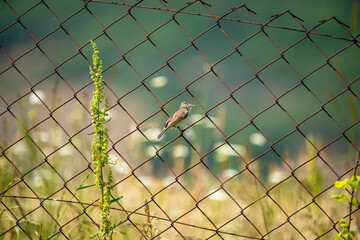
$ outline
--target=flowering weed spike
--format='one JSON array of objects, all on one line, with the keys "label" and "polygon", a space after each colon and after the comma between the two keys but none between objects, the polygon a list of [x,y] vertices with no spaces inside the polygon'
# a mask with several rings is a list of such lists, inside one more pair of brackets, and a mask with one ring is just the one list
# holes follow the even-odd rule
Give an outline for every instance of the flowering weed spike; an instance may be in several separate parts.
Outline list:
[{"label": "flowering weed spike", "polygon": [[[109,164],[111,163],[108,153],[108,131],[104,124],[110,120],[105,120],[108,115],[108,101],[104,93],[104,85],[102,73],[102,62],[98,56],[99,52],[95,44],[91,39],[91,43],[94,51],[92,56],[93,62],[93,67],[90,65],[90,70],[91,78],[95,85],[95,89],[93,93],[93,97],[90,103],[91,105],[92,126],[94,127],[93,137],[93,141],[91,146],[92,150],[93,169],[95,176],[95,181],[96,185],[101,191],[101,197],[99,201],[99,206],[101,210],[102,225],[100,227],[101,235],[100,239],[105,240],[112,239],[112,232],[114,228],[111,224],[110,217],[111,192],[113,183],[112,176],[112,172]],[[102,104],[103,106],[103,110],[101,110]]]}]

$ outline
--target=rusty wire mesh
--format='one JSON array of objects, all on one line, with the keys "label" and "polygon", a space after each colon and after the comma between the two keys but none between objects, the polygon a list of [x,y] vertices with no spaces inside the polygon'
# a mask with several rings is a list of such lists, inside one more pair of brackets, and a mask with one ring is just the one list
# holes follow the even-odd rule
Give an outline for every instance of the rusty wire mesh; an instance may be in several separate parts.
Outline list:
[{"label": "rusty wire mesh", "polygon": [[[347,26],[334,16],[311,28],[304,27],[302,19],[287,11],[275,15],[265,22],[260,21],[257,14],[245,5],[235,6],[222,15],[217,15],[212,5],[200,0],[184,3],[157,2],[150,5],[141,1],[132,3],[91,0],[70,5],[67,13],[58,13],[56,3],[44,0],[17,10],[9,0],[2,3],[10,19],[1,23],[0,38],[11,32],[32,41],[15,51],[9,50],[14,46],[2,44],[0,120],[1,124],[1,218],[0,239],[59,239],[77,239],[98,233],[100,221],[97,203],[100,194],[92,188],[76,191],[78,187],[93,183],[89,134],[92,130],[89,106],[92,84],[88,72],[91,61],[90,38],[97,42],[105,67],[106,93],[111,103],[110,144],[109,154],[117,164],[113,166],[115,182],[114,197],[125,196],[112,206],[112,219],[125,221],[115,230],[117,239],[329,239],[339,232],[338,219],[351,217],[359,224],[358,205],[349,211],[347,206],[329,198],[335,191],[333,184],[336,180],[354,175],[359,164],[357,160],[359,128],[358,111],[360,82],[359,68],[350,68],[351,62],[359,63],[359,38],[353,36]],[[172,131],[160,140],[154,138],[169,115],[175,111],[183,100],[196,104],[194,116],[184,127],[184,132]],[[156,87],[154,77],[167,75],[169,82],[166,87]],[[27,22],[36,15],[43,19],[42,31]],[[316,128],[322,129],[331,133],[326,139],[312,134]],[[142,14],[151,14],[156,27],[151,28]],[[124,32],[123,22],[142,32]],[[258,53],[248,50],[257,48],[256,44],[265,45],[266,51]],[[106,17],[97,15],[97,10],[103,7],[110,11]],[[306,57],[293,54],[294,48],[302,48]],[[338,27],[337,33],[327,32],[329,25]],[[91,24],[90,36],[80,30]],[[105,45],[112,48],[106,55],[101,51]],[[71,26],[79,24],[79,31],[70,31]],[[180,46],[173,43],[180,36],[182,40]],[[66,43],[55,41],[61,34]],[[205,27],[196,21],[204,21],[210,25]],[[243,139],[254,133],[252,141]],[[335,44],[323,44],[330,39]],[[227,47],[218,49],[217,43]],[[58,48],[48,44],[54,41]],[[237,30],[245,33],[236,36]]]}]

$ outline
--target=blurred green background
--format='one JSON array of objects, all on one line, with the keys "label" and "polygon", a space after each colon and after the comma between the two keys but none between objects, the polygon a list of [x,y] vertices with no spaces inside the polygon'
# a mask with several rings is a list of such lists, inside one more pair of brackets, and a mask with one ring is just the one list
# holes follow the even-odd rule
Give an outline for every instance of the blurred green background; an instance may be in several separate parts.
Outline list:
[{"label": "blurred green background", "polygon": [[[193,111],[192,123],[201,118],[210,109],[209,116],[227,136],[241,130],[230,138],[228,142],[251,148],[253,158],[270,149],[270,144],[258,135],[259,129],[271,141],[278,152],[289,151],[291,156],[298,156],[305,147],[304,135],[312,134],[320,138],[323,146],[342,136],[345,129],[345,135],[357,144],[359,129],[357,124],[359,107],[359,48],[356,44],[346,48],[351,42],[352,37],[358,34],[359,1],[220,1],[207,1],[211,6],[209,11],[199,2],[187,6],[185,1],[168,1],[167,8],[196,14],[178,13],[173,22],[169,12],[151,8],[165,8],[161,1],[125,1],[126,4],[136,4],[143,7],[133,7],[128,15],[128,6],[90,1],[84,9],[84,1],[0,1],[0,42],[2,49],[0,53],[0,95],[9,105],[22,96],[26,99],[34,97],[31,88],[39,93],[34,102],[41,98],[50,110],[61,119],[60,109],[75,109],[68,106],[73,103],[79,106],[78,114],[85,112],[92,89],[88,68],[91,57],[90,39],[96,39],[104,65],[104,74],[107,84],[113,90],[107,92],[113,108],[110,137],[115,142],[135,129],[137,123],[142,130],[161,127],[168,116],[161,112],[147,119],[159,111],[162,103],[168,115],[174,112],[183,100],[199,105]],[[332,20],[318,27],[313,32],[335,36],[335,38],[314,34],[292,47],[294,43],[306,36],[305,32],[288,29],[304,29],[290,14],[286,14],[270,23],[276,27],[267,27],[261,32],[243,43],[238,49],[243,58],[237,53],[217,62],[235,50],[235,46],[260,30],[260,26],[256,22],[265,23],[272,19],[272,15],[288,10],[303,20],[303,24],[308,30],[318,25],[320,21],[333,16],[352,28],[344,30],[338,22]],[[190,128],[195,131],[193,142],[201,147],[201,154],[205,154],[225,138],[206,118]],[[221,19],[219,25],[205,31],[216,23],[216,19],[195,14],[222,16],[243,3],[256,13],[256,19],[244,8],[238,9],[225,17],[245,21],[241,22]],[[329,151],[340,155],[348,151],[348,141],[344,140],[330,146]],[[49,111],[41,104],[35,104],[36,115],[46,117]],[[283,55],[291,65],[282,59],[266,66],[281,55],[279,48],[283,51],[291,46]],[[283,139],[287,134],[296,129],[296,125],[284,110],[298,123],[301,134],[297,131]],[[327,65],[308,75],[327,61],[325,55],[330,58],[329,62],[337,71]],[[177,136],[178,131],[171,131],[160,142]],[[203,76],[210,68],[209,63],[213,65],[218,78],[211,72]],[[301,85],[288,92],[302,81],[298,75],[305,77],[305,86]],[[0,109],[3,113],[8,106],[1,100]],[[80,126],[86,126],[91,122],[88,117]],[[260,142],[252,141],[249,136],[258,137]],[[272,159],[277,157],[264,155],[264,159]],[[252,79],[261,68],[258,78]],[[54,88],[58,93],[54,101]],[[190,83],[187,93],[184,86]],[[346,49],[333,57],[340,49]],[[10,109],[18,109],[14,103]],[[224,32],[232,39],[233,43],[227,38]],[[118,100],[123,108],[115,104]],[[223,103],[213,108],[217,104],[226,99]],[[69,124],[64,120],[65,129]],[[352,85],[344,84],[344,79]],[[236,104],[231,95],[242,107]],[[277,97],[279,105],[274,104]],[[148,42],[146,32],[150,34]],[[132,115],[136,123],[128,115]],[[251,117],[254,124],[250,124]],[[317,112],[313,117],[307,118]]]}]

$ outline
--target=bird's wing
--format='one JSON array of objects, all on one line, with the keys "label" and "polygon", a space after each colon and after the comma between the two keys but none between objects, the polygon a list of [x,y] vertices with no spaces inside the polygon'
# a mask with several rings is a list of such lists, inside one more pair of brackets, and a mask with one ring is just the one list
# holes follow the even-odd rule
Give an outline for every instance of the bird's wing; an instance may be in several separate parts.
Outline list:
[{"label": "bird's wing", "polygon": [[185,119],[188,115],[188,111],[185,109],[180,109],[171,116],[166,124],[166,127],[170,127],[175,125]]}]

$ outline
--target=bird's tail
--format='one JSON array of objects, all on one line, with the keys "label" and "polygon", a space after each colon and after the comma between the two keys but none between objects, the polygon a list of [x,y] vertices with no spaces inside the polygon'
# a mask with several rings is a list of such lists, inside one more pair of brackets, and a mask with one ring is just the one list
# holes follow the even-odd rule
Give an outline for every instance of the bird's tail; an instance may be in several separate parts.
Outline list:
[{"label": "bird's tail", "polygon": [[157,137],[158,140],[163,134],[164,134],[167,129],[168,128],[164,128]]}]

